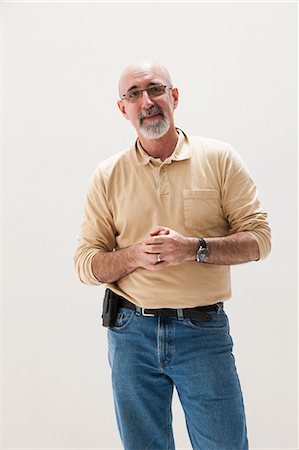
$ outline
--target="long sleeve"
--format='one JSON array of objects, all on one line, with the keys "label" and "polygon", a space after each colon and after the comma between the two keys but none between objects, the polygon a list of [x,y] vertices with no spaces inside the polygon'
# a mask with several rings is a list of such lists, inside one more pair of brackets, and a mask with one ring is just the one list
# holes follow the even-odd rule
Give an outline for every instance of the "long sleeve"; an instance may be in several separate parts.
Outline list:
[{"label": "long sleeve", "polygon": [[258,244],[260,253],[260,259],[266,258],[271,249],[271,231],[267,219],[267,215],[262,209],[259,201],[256,187],[248,172],[246,167],[234,149],[230,146],[228,150],[224,155],[224,159],[222,167],[222,205],[224,214],[230,225],[230,233],[246,231],[255,238]]},{"label": "long sleeve", "polygon": [[106,187],[100,167],[99,166],[91,180],[88,191],[83,220],[77,238],[78,243],[76,252],[74,258],[75,268],[80,279],[84,284],[97,285],[101,284],[95,277],[92,271],[91,263],[94,255],[100,251],[112,251],[115,246],[115,230],[112,215],[108,205]]}]

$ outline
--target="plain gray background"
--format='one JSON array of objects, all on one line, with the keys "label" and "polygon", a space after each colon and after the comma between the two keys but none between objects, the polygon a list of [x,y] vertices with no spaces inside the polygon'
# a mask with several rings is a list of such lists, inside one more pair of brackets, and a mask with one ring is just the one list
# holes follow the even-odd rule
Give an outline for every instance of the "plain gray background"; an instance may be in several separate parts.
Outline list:
[{"label": "plain gray background", "polygon": [[[118,76],[130,61],[146,57],[159,61],[168,67],[181,94],[180,103],[176,113],[176,124],[188,133],[214,138],[232,143],[246,163],[258,187],[263,207],[268,212],[273,234],[273,251],[266,261],[233,267],[233,297],[226,305],[235,344],[234,352],[244,394],[251,449],[297,449],[297,226],[297,2],[144,3],[58,2],[2,2],[3,147],[4,281],[2,309],[2,448],[43,449],[121,449],[114,415],[106,343],[106,332],[100,321],[103,287],[87,287],[80,284],[74,271],[72,260],[89,180],[99,161],[131,145],[135,137],[134,129],[120,114],[116,105]],[[180,404],[174,397],[174,425],[177,448],[190,448]]]}]

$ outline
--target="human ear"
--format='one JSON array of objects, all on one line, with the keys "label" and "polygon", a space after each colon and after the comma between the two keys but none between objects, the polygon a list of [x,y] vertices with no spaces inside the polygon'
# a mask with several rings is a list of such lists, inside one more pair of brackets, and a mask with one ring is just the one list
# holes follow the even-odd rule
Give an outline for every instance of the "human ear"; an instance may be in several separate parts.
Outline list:
[{"label": "human ear", "polygon": [[121,100],[118,100],[117,103],[118,107],[123,115],[127,120],[129,119],[126,111],[125,106]]},{"label": "human ear", "polygon": [[173,99],[174,109],[176,108],[178,104],[179,96],[178,88],[173,88],[172,91],[172,95]]}]

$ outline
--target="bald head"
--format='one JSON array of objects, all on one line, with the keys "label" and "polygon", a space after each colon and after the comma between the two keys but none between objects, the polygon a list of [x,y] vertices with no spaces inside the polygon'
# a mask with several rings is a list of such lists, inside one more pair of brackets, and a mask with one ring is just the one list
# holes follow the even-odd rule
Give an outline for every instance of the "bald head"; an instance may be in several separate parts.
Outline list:
[{"label": "bald head", "polygon": [[151,76],[155,76],[168,86],[172,86],[172,81],[169,73],[166,67],[156,62],[146,61],[142,61],[133,63],[127,66],[121,75],[119,82],[119,93],[121,97],[131,86],[130,85],[131,80],[135,80],[146,75]]}]

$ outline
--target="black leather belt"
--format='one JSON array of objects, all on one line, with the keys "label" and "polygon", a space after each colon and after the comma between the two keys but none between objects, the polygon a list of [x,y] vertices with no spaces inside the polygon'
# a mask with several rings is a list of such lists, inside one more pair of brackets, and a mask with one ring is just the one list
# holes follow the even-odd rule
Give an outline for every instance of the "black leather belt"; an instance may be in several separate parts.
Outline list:
[{"label": "black leather belt", "polygon": [[[211,316],[207,313],[213,311],[217,311],[223,309],[223,302],[219,302],[219,303],[211,305],[204,306],[192,308],[182,308],[183,317],[186,318],[196,319],[206,321],[211,321]],[[174,317],[178,318],[178,310],[176,309],[168,308],[154,309],[140,308],[142,315],[146,317],[154,316],[169,317]],[[118,306],[127,308],[137,310],[137,306],[126,299],[114,293],[118,300]]]}]

